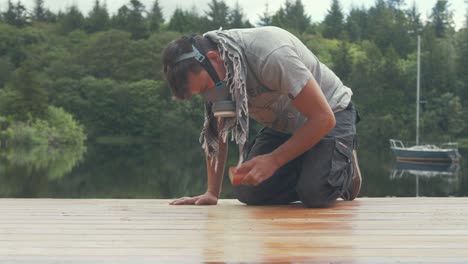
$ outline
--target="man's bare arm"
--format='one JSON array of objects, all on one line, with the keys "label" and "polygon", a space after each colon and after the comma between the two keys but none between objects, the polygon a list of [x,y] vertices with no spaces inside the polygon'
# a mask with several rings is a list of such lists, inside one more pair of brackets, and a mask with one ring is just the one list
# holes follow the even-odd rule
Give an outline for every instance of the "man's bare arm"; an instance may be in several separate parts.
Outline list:
[{"label": "man's bare arm", "polygon": [[[228,143],[223,141],[221,135],[218,135],[219,146],[219,150],[217,158],[217,163],[215,158],[210,158],[206,152],[205,155],[206,164],[207,172],[207,185],[208,185],[206,193],[198,196],[192,197],[183,197],[173,201],[169,204],[176,205],[215,205],[221,193],[223,179],[225,166],[227,158],[228,147]],[[221,130],[224,124],[223,120],[221,118],[218,122],[218,131],[222,131]]]}]

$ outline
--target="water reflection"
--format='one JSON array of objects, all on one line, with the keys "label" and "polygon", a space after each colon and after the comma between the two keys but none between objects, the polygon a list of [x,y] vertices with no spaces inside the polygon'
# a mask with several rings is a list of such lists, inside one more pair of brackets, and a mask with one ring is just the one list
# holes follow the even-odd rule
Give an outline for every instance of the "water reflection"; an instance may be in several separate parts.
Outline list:
[{"label": "water reflection", "polygon": [[86,152],[86,147],[82,145],[71,146],[59,148],[51,148],[46,145],[40,145],[31,147],[12,147],[4,149],[0,152],[0,197],[42,197],[47,191],[49,182],[59,180],[72,171],[74,167],[82,161]]},{"label": "water reflection", "polygon": [[[458,162],[438,163],[418,163],[397,161],[391,171],[390,179],[397,181],[410,177],[410,178],[414,178],[415,184],[415,191],[414,193],[416,197],[423,196],[450,196],[459,191],[460,183],[459,170],[460,172],[460,166]],[[427,189],[422,190],[420,185],[430,183],[430,189],[426,190]]]},{"label": "water reflection", "polygon": [[[78,198],[147,198],[170,199],[185,196],[198,195],[206,190],[206,171],[203,153],[198,142],[188,139],[175,143],[167,141],[160,144],[105,144],[89,143],[87,147],[56,149],[43,148],[21,149],[0,149],[0,197],[16,197],[33,198],[37,197]],[[468,196],[468,159],[464,158],[457,166],[436,165],[424,166],[419,165],[394,163],[394,158],[388,149],[378,150],[364,147],[360,148],[359,156],[361,169],[363,176],[363,186],[360,197],[409,196]],[[222,198],[234,198],[233,191],[226,175],[223,185]],[[231,146],[228,165],[236,165],[238,156],[236,146]],[[468,157],[468,153],[462,153],[462,157]]]}]

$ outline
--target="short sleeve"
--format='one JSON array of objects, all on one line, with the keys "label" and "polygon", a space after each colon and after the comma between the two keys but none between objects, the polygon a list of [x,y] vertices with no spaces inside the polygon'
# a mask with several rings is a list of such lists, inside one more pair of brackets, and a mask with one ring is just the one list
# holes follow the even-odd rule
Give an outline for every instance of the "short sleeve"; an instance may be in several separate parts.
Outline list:
[{"label": "short sleeve", "polygon": [[270,53],[260,68],[260,74],[259,78],[264,85],[273,90],[279,91],[283,94],[287,95],[292,99],[296,97],[307,83],[314,78],[311,72],[301,60],[293,48],[289,46],[283,46]]}]

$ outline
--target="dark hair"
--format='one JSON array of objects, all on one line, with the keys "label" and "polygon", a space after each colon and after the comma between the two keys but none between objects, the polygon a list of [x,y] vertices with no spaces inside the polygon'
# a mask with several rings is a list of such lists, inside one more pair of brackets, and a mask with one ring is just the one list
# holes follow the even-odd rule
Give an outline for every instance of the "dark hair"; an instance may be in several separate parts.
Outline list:
[{"label": "dark hair", "polygon": [[[164,75],[170,87],[173,96],[179,99],[188,99],[191,97],[191,93],[188,87],[188,83],[187,78],[189,71],[197,75],[203,68],[194,58],[188,59],[175,63],[175,60],[181,55],[192,51],[193,49],[188,37],[183,37],[181,38],[170,42],[163,51],[162,55]],[[194,38],[197,45],[201,52],[207,52],[211,50],[217,50],[216,44],[206,38],[196,35]]]}]

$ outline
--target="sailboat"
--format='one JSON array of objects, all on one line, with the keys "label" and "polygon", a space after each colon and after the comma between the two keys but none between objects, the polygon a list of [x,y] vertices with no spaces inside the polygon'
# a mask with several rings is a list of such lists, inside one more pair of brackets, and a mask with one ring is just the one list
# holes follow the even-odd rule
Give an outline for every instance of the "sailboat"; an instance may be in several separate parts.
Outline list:
[{"label": "sailboat", "polygon": [[440,147],[435,145],[419,145],[419,126],[420,104],[420,56],[421,38],[418,33],[418,45],[417,68],[417,85],[416,108],[416,145],[412,146],[405,146],[401,140],[390,139],[390,147],[396,156],[396,159],[400,161],[413,162],[440,162],[444,163],[449,162],[458,162],[461,156],[458,151],[458,143],[446,143],[441,145]]},{"label": "sailboat", "polygon": [[444,143],[441,147],[434,145],[417,145],[409,147],[405,147],[401,140],[390,139],[391,150],[395,153],[397,161],[418,162],[438,162],[442,163],[453,162],[458,162],[461,156],[458,151],[458,147],[457,143]]}]

